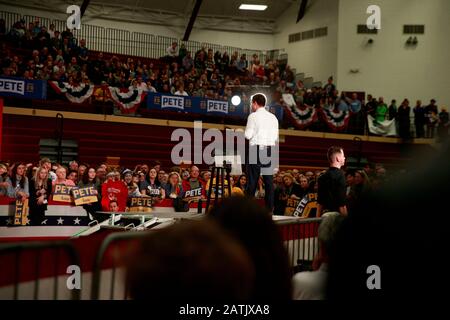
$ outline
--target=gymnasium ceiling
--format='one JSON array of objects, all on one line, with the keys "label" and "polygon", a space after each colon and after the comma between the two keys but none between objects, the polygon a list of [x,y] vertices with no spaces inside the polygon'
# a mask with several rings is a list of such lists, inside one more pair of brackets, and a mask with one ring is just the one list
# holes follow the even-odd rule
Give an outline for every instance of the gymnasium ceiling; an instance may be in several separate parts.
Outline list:
[{"label": "gymnasium ceiling", "polygon": [[[237,31],[264,33],[273,33],[276,29],[276,20],[292,5],[297,11],[301,0],[203,0],[194,27],[212,30]],[[152,24],[163,25],[176,28],[186,28],[195,4],[197,0],[90,0],[84,18],[86,22],[96,18]],[[0,4],[6,3],[24,7],[42,9],[54,12],[64,12],[68,5],[75,4],[81,6],[84,0],[25,0],[15,1],[0,0]],[[264,4],[269,7],[264,11],[245,11],[237,9],[241,3],[252,4]]]}]

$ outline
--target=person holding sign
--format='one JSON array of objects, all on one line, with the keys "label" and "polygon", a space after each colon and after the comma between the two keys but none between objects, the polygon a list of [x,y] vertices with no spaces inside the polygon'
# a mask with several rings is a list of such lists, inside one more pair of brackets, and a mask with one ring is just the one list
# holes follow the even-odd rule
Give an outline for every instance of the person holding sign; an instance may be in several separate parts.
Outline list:
[{"label": "person holding sign", "polygon": [[156,169],[152,168],[149,172],[149,185],[147,189],[147,195],[153,198],[155,199],[153,200],[159,201],[165,198],[165,191],[161,186],[161,184],[157,177],[158,174]]},{"label": "person holding sign", "polygon": [[142,196],[140,192],[137,184],[133,182],[133,172],[129,169],[125,169],[122,174],[123,174],[123,180],[127,187],[128,191],[128,197],[140,197]]},{"label": "person holding sign", "polygon": [[286,206],[283,214],[291,215],[298,203],[302,194],[302,190],[298,184],[294,183],[294,177],[290,173],[286,173],[283,177],[284,187],[284,192],[280,195],[282,203]]},{"label": "person holding sign", "polygon": [[59,184],[73,187],[75,184],[72,180],[66,179],[66,176],[67,172],[65,167],[61,166],[59,166],[56,170],[56,175],[57,179],[52,182],[54,188],[55,185]]},{"label": "person holding sign", "polygon": [[107,174],[107,180],[102,186],[102,200],[101,202],[103,211],[110,211],[110,205],[109,207],[110,202],[115,201],[117,202],[118,206],[120,212],[125,212],[128,194],[128,190],[124,182],[120,180],[120,172],[114,171]]},{"label": "person holding sign", "polygon": [[183,188],[181,184],[181,179],[180,175],[176,172],[171,172],[169,175],[168,182],[165,186],[165,194],[166,194],[168,198],[174,199],[180,197],[183,192]]},{"label": "person holding sign", "polygon": [[193,165],[190,169],[190,175],[188,179],[184,180],[183,179],[182,185],[183,189],[185,192],[190,190],[202,188],[201,194],[201,198],[205,199],[206,193],[205,184],[203,180],[199,177],[199,173],[200,173],[199,169],[197,166]]},{"label": "person holding sign", "polygon": [[7,194],[8,188],[11,184],[12,185],[10,178],[8,176],[8,169],[6,165],[2,163],[0,163],[0,196],[6,196]]},{"label": "person holding sign", "polygon": [[29,217],[31,225],[40,225],[45,218],[45,212],[47,209],[48,198],[49,198],[52,188],[52,181],[48,173],[47,169],[43,167],[39,167],[36,172],[30,183],[30,198],[29,202],[30,212],[30,217]]},{"label": "person holding sign", "polygon": [[88,213],[92,219],[98,220],[105,217],[97,216],[96,212],[101,210],[101,184],[99,180],[96,175],[96,169],[93,167],[88,167],[84,172],[78,184],[78,188],[92,188],[94,193],[97,198],[97,202],[83,204],[83,207]]},{"label": "person holding sign", "polygon": [[[245,131],[245,138],[249,140],[249,153],[246,158],[247,164],[246,168],[248,180],[246,194],[253,197],[255,194],[259,177],[260,177],[262,168],[267,170],[271,165],[270,160],[272,156],[272,147],[275,146],[278,139],[278,121],[275,115],[265,109],[266,101],[266,97],[262,94],[255,94],[251,100],[251,105],[252,113],[248,116],[247,125]],[[274,205],[273,171],[269,173],[265,172],[262,176],[264,181],[265,189],[265,203],[267,208],[272,212]],[[262,155],[268,158],[269,162],[260,160]],[[256,155],[251,153],[256,152]],[[256,163],[251,163],[256,161]]]},{"label": "person holding sign", "polygon": [[29,197],[29,182],[26,176],[25,171],[25,163],[16,163],[13,168],[10,179],[11,183],[7,188],[7,194],[9,197],[19,199],[23,201]]}]

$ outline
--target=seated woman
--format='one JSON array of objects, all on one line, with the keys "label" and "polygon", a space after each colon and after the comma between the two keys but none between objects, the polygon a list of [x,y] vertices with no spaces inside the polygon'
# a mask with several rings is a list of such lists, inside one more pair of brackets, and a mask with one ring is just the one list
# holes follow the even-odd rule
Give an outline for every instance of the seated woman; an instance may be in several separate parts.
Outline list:
[{"label": "seated woman", "polygon": [[0,163],[0,196],[7,196],[8,187],[11,185],[11,181],[7,174],[8,170],[7,166],[3,163]]},{"label": "seated woman", "polygon": [[47,209],[48,198],[49,198],[52,188],[52,182],[47,169],[44,167],[39,167],[36,171],[35,175],[31,180],[29,185],[30,197],[29,201],[30,213],[29,217],[31,225],[41,225],[45,218],[45,212]]},{"label": "seated woman", "polygon": [[85,170],[78,183],[78,187],[83,188],[87,188],[92,187],[97,194],[97,202],[89,203],[82,206],[90,215],[91,220],[98,220],[98,221],[102,220],[107,217],[97,215],[96,212],[101,210],[101,184],[99,180],[96,175],[96,170],[94,167],[90,167]]},{"label": "seated woman", "polygon": [[10,179],[11,183],[7,188],[7,194],[9,197],[19,199],[23,201],[29,197],[29,182],[25,172],[25,163],[16,163],[13,168]]}]

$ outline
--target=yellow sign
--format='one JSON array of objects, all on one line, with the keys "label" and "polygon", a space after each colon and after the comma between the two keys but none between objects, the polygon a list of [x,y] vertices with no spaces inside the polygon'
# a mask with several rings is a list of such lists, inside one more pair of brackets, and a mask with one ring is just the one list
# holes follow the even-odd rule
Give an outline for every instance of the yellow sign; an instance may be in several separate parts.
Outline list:
[{"label": "yellow sign", "polygon": [[152,206],[153,202],[151,198],[149,197],[133,197],[130,199],[130,203],[129,212],[152,212]]},{"label": "yellow sign", "polygon": [[288,216],[292,216],[300,201],[301,200],[290,198],[288,198],[287,201],[285,210],[284,215]]},{"label": "yellow sign", "polygon": [[16,207],[14,221],[14,225],[27,225],[28,221],[28,216],[29,210],[28,203],[28,199],[23,200],[25,201],[17,200],[16,201]]},{"label": "yellow sign", "polygon": [[317,199],[317,193],[308,193],[298,204],[298,205],[293,214],[294,216],[298,216],[304,218],[312,217],[316,217],[317,215],[317,206],[318,208]]},{"label": "yellow sign", "polygon": [[98,200],[97,194],[98,194],[97,190],[93,187],[91,187],[81,188],[75,187],[71,189],[75,204],[75,205],[79,206],[80,205],[97,202]]},{"label": "yellow sign", "polygon": [[53,199],[54,201],[65,202],[72,202],[71,191],[74,187],[73,186],[69,186],[62,184],[56,184],[55,187],[55,189],[53,193]]}]

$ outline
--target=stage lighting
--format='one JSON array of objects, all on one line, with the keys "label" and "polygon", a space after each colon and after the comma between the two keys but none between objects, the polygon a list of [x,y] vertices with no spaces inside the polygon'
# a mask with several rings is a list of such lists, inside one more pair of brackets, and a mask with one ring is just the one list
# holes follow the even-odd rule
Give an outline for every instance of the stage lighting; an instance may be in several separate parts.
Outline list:
[{"label": "stage lighting", "polygon": [[234,106],[238,106],[241,102],[241,100],[240,96],[236,95],[235,95],[231,98],[231,102]]}]

